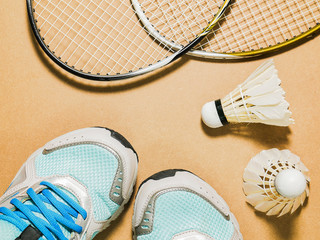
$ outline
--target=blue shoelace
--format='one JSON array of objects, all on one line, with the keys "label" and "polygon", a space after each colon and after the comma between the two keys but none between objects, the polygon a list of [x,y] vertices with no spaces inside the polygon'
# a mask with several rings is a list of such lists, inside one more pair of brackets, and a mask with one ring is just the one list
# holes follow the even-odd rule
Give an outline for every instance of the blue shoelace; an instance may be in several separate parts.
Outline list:
[{"label": "blue shoelace", "polygon": [[[80,214],[84,220],[87,218],[87,212],[82,207],[59,188],[48,182],[43,181],[39,184],[48,187],[37,194],[30,187],[27,191],[27,193],[30,198],[27,205],[15,198],[10,201],[11,204],[15,206],[16,210],[13,211],[5,207],[0,207],[0,220],[5,220],[15,225],[20,231],[24,231],[29,226],[28,222],[32,224],[49,240],[68,240],[64,235],[61,229],[60,225],[71,231],[74,231],[78,233],[82,233],[82,227],[76,224],[74,220]],[[50,204],[59,212],[53,211],[48,209],[45,204]],[[65,203],[59,202],[51,192],[53,192],[62,199]],[[41,214],[46,220],[35,215],[35,213]]]}]

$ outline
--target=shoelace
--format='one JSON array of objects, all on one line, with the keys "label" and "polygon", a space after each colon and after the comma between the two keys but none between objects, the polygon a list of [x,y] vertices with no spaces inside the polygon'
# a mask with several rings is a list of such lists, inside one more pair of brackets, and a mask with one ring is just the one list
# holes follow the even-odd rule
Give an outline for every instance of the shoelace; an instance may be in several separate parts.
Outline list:
[{"label": "shoelace", "polygon": [[[68,240],[64,235],[61,229],[60,225],[78,233],[82,233],[82,227],[76,224],[73,218],[77,218],[79,213],[85,220],[87,217],[87,212],[76,202],[60,189],[49,182],[44,181],[39,184],[48,187],[40,192],[40,193],[36,194],[33,189],[29,188],[27,191],[28,196],[33,204],[25,204],[15,198],[10,201],[11,204],[15,206],[17,210],[13,211],[5,207],[0,207],[0,220],[5,220],[15,225],[20,231],[24,231],[29,225],[25,220],[31,223],[49,240],[56,240],[56,238],[60,240]],[[45,203],[53,206],[58,212],[50,210],[46,207]],[[65,203],[59,202],[51,192],[53,192],[62,199]],[[35,213],[41,214],[46,220],[35,215]]]}]

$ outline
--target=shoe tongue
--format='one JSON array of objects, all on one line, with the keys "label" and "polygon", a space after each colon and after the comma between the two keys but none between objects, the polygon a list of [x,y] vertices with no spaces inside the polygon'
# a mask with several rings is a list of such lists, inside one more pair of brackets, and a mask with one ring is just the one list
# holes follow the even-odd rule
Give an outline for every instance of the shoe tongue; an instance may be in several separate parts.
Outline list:
[{"label": "shoe tongue", "polygon": [[21,231],[14,225],[9,222],[2,220],[0,220],[0,235],[2,240],[13,240],[19,237],[21,233]]}]

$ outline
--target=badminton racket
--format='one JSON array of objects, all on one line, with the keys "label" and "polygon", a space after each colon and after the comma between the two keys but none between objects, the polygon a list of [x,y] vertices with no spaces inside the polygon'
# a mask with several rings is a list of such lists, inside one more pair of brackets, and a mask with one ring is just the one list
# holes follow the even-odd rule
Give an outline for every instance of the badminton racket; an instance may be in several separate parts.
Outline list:
[{"label": "badminton racket", "polygon": [[159,21],[171,28],[175,27],[180,30],[188,29],[188,37],[181,43],[179,48],[175,49],[169,45],[160,41],[151,34],[143,23],[146,19],[142,20],[139,16],[146,18],[142,13],[144,6],[138,3],[134,4],[129,0],[27,0],[28,16],[35,36],[42,49],[57,65],[78,76],[93,80],[116,80],[128,78],[147,73],[162,67],[174,61],[200,42],[216,25],[231,1],[227,0],[200,1],[186,0],[160,0],[161,4],[148,10],[154,12],[154,16],[160,13],[165,13],[159,16]]},{"label": "badminton racket", "polygon": [[[263,54],[281,50],[285,47],[289,47],[317,33],[320,28],[320,0],[257,0],[253,1],[243,0],[235,0],[229,5],[225,15],[220,20],[215,28],[196,46],[187,53],[198,57],[204,57],[216,59],[240,59],[259,56]],[[163,5],[168,4],[163,1],[145,0],[132,0],[133,4],[141,6],[141,11],[137,11],[139,17],[150,33],[161,42],[175,49],[180,49],[184,42],[188,40],[188,26],[184,24],[179,24],[168,21],[168,25],[163,23],[163,18],[174,18],[174,12],[158,11],[156,12],[152,9],[162,9]],[[208,9],[209,13],[201,15],[208,20],[212,18]],[[191,17],[190,19],[184,19],[185,22],[194,21]],[[206,4],[211,0],[204,0],[202,4]]]}]

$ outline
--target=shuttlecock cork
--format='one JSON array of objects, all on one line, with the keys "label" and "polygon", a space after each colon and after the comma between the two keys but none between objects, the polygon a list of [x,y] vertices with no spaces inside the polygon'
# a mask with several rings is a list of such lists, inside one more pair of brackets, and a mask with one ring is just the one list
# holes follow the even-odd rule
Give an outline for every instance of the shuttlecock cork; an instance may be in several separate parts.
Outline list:
[{"label": "shuttlecock cork", "polygon": [[265,150],[253,157],[244,171],[243,180],[244,180],[243,189],[246,196],[247,202],[251,204],[257,211],[264,212],[270,216],[275,215],[280,217],[290,212],[291,214],[297,210],[304,202],[309,195],[309,186],[310,180],[308,176],[308,170],[302,162],[301,162],[299,157],[288,150],[281,150],[275,149]]},{"label": "shuttlecock cork", "polygon": [[285,91],[280,87],[281,81],[278,77],[278,73],[274,65],[273,60],[269,60],[260,66],[245,82],[241,84],[234,90],[222,99],[206,103],[202,108],[202,121],[208,126],[212,128],[217,128],[229,123],[244,122],[262,123],[265,124],[279,126],[287,126],[295,122],[291,117],[292,114],[289,110],[289,104],[285,99]]}]

